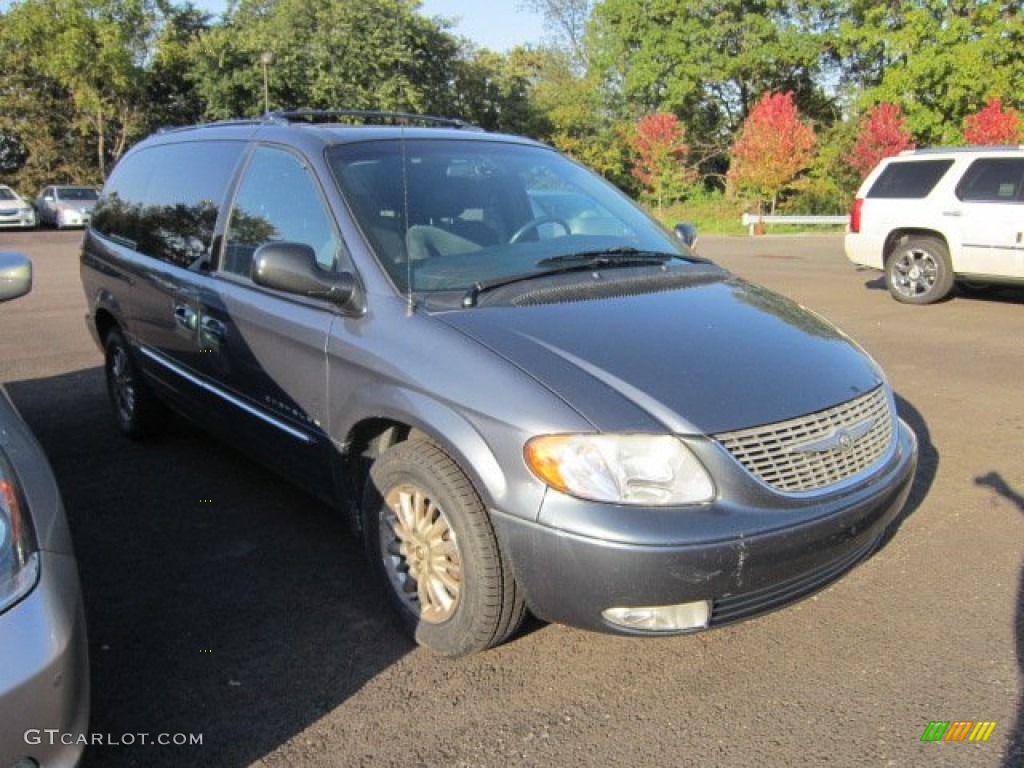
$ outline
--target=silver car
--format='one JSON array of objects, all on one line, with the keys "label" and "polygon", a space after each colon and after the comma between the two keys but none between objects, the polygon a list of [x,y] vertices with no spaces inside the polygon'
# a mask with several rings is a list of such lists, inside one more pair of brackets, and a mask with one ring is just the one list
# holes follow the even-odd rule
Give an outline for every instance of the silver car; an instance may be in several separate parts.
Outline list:
[{"label": "silver car", "polygon": [[[40,446],[6,394],[0,386],[0,766],[72,766],[78,763],[87,738],[89,706],[89,675],[84,612],[78,572],[62,501],[51,468]],[[0,253],[0,302],[26,294],[31,286],[31,262],[22,254]]]},{"label": "silver car", "polygon": [[51,185],[41,190],[35,202],[36,209],[40,224],[47,224],[60,229],[71,227],[84,227],[90,221],[98,196],[97,190],[91,187]]},{"label": "silver car", "polygon": [[28,203],[10,187],[5,185],[0,185],[0,227],[7,228],[18,228],[27,229],[35,227],[37,223],[36,214],[32,206]]}]

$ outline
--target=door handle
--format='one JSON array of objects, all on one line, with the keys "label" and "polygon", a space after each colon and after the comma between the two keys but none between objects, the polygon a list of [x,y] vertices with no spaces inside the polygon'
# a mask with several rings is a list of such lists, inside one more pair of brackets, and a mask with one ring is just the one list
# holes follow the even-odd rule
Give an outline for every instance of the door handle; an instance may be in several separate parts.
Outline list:
[{"label": "door handle", "polygon": [[204,316],[200,322],[200,328],[202,339],[210,339],[218,342],[222,342],[226,334],[226,325],[220,321],[212,317]]},{"label": "door handle", "polygon": [[173,308],[173,313],[176,324],[181,327],[190,331],[194,331],[196,327],[196,311],[191,307],[184,304],[175,304]]},{"label": "door handle", "polygon": [[952,210],[950,211],[943,211],[942,214],[943,216],[954,217],[960,217],[963,215],[961,210]]}]

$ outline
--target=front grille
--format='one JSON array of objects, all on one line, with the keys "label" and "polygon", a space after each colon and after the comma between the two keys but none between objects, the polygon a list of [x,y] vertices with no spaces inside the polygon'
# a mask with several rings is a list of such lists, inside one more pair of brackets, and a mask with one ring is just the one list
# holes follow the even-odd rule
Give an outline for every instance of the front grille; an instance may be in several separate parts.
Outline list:
[{"label": "front grille", "polygon": [[835,407],[794,419],[763,426],[716,435],[716,440],[750,472],[770,487],[783,492],[803,492],[817,490],[850,478],[871,467],[886,455],[893,441],[894,415],[884,389],[881,385],[870,393]]}]

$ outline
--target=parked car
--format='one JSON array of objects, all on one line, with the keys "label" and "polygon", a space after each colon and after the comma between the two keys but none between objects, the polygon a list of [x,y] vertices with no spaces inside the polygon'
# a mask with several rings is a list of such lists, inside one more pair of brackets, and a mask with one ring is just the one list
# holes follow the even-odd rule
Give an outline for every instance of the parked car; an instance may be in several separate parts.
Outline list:
[{"label": "parked car", "polygon": [[865,179],[856,196],[845,242],[846,255],[853,263],[884,271],[891,295],[898,301],[915,304],[933,303],[948,296],[957,282],[973,287],[1001,284],[1024,284],[1024,147],[962,147],[958,148],[909,150],[882,161]]},{"label": "parked car", "polygon": [[40,224],[46,224],[61,229],[69,227],[84,227],[89,221],[98,198],[98,191],[92,187],[77,186],[51,185],[42,189],[36,199],[35,204]]},{"label": "parked car", "polygon": [[697,256],[614,187],[553,149],[528,139],[468,129],[460,122],[403,116],[344,112],[301,112],[162,132],[128,152],[111,174],[83,243],[81,262],[90,329],[103,353],[114,417],[124,434],[140,439],[162,426],[166,406],[184,413],[337,507],[362,537],[377,577],[414,639],[444,655],[461,655],[493,646],[514,633],[527,608],[542,619],[620,634],[659,635],[702,630],[779,608],[830,583],[874,551],[905,502],[916,466],[916,438],[900,419],[883,372],[858,346],[818,316]]},{"label": "parked car", "polygon": [[10,187],[5,185],[0,185],[0,227],[30,229],[35,227],[37,222],[35,212],[32,206],[28,203]]},{"label": "parked car", "polygon": [[[0,385],[0,766],[74,766],[82,753],[88,731],[89,683],[85,619],[77,566],[63,506],[53,474],[42,449]],[[28,293],[31,285],[31,262],[22,254],[4,252],[0,254],[0,303]]]}]

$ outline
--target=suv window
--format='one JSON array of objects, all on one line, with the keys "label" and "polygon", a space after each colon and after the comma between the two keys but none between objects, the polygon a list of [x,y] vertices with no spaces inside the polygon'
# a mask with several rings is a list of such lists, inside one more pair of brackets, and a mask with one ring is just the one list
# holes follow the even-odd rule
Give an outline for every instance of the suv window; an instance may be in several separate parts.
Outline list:
[{"label": "suv window", "polygon": [[956,194],[961,200],[968,201],[1003,202],[1019,202],[1022,198],[1022,180],[1024,180],[1024,158],[981,158],[972,163],[957,187]]},{"label": "suv window", "polygon": [[238,142],[211,142],[156,146],[128,156],[118,164],[94,213],[92,224],[96,231],[136,251],[178,266],[189,267],[206,256],[212,240],[221,200],[245,144]]},{"label": "suv window", "polygon": [[873,184],[867,195],[870,198],[925,198],[954,162],[951,158],[919,161],[893,162],[888,165]]},{"label": "suv window", "polygon": [[234,203],[225,239],[226,245],[221,270],[248,277],[253,255],[258,247],[270,241],[304,242],[315,250],[317,263],[322,269],[333,270],[336,264],[340,243],[315,181],[305,164],[291,152],[267,147],[257,147],[247,166]]}]

